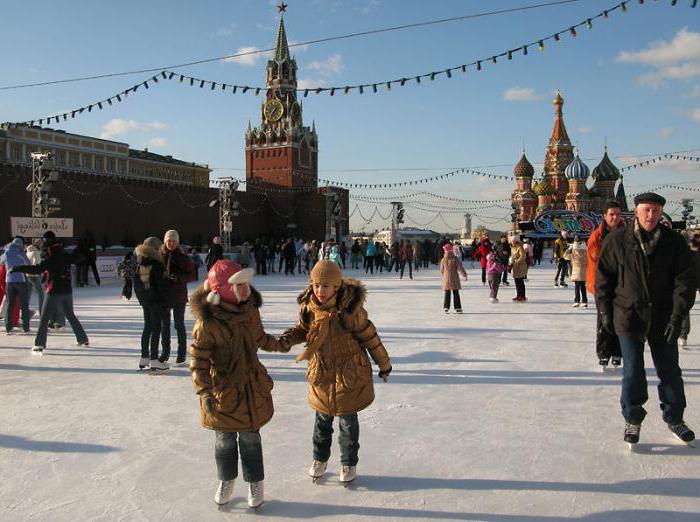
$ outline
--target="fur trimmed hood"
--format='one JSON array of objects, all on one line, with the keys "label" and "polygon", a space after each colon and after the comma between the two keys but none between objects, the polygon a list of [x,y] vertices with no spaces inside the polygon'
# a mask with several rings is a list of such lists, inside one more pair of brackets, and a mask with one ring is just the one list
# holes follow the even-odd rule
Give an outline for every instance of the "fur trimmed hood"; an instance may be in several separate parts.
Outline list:
[{"label": "fur trimmed hood", "polygon": [[204,285],[200,285],[193,293],[190,297],[190,305],[194,316],[201,321],[206,322],[215,319],[225,320],[227,316],[243,312],[251,304],[256,308],[260,308],[263,304],[263,300],[261,294],[251,285],[249,285],[251,294],[249,300],[242,305],[238,304],[234,304],[222,301],[218,305],[214,305],[205,300],[209,291],[204,288]]},{"label": "fur trimmed hood", "polygon": [[163,265],[163,257],[159,251],[159,250],[148,246],[144,244],[141,244],[136,247],[135,252],[138,258],[142,259],[151,259],[159,262]]},{"label": "fur trimmed hood", "polygon": [[[336,307],[342,312],[346,312],[352,314],[356,313],[364,304],[366,299],[367,293],[365,285],[355,278],[346,277],[341,280],[341,284],[336,295]],[[313,296],[313,288],[310,284],[297,298],[297,302],[301,305],[307,305],[311,300]]]}]

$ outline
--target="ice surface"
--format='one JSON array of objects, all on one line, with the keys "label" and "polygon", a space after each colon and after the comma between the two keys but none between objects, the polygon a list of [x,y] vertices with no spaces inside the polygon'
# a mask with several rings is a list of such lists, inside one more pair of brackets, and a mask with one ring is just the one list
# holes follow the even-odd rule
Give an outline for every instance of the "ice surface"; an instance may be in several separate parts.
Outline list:
[{"label": "ice surface", "polygon": [[[594,351],[595,309],[572,309],[573,287],[555,289],[550,265],[531,271],[527,304],[511,303],[515,287],[501,287],[500,304],[488,304],[488,288],[481,285],[479,269],[469,269],[470,281],[462,291],[464,315],[444,314],[437,270],[419,271],[412,280],[383,275],[363,277],[369,289],[367,308],[392,358],[394,370],[386,384],[376,379],[376,402],[360,414],[361,446],[357,481],[349,490],[338,485],[338,449],[335,441],[326,479],[315,486],[308,476],[313,415],[306,401],[305,366],[293,362],[300,345],[289,354],[261,354],[274,380],[275,417],[262,431],[266,477],[266,502],[256,515],[247,511],[242,477],[236,483],[233,503],[218,512],[212,499],[217,485],[212,432],[198,426],[198,405],[187,368],[173,368],[167,376],[150,377],[137,371],[142,317],[139,305],[120,301],[118,286],[80,288],[75,291],[76,311],[90,338],[90,348],[77,348],[70,330],[50,334],[44,357],[31,357],[32,336],[0,336],[0,520],[225,520],[242,518],[355,520],[596,521],[700,521],[700,451],[676,442],[660,418],[653,369],[650,373],[648,412],[637,451],[632,455],[622,441],[623,421],[619,412],[620,373],[601,373]],[[306,278],[275,275],[255,278],[266,302],[261,312],[268,333],[277,334],[294,323],[297,313],[295,298]],[[687,351],[680,352],[689,406],[685,421],[700,431],[700,332],[693,330]],[[700,328],[696,313],[691,326]]]}]

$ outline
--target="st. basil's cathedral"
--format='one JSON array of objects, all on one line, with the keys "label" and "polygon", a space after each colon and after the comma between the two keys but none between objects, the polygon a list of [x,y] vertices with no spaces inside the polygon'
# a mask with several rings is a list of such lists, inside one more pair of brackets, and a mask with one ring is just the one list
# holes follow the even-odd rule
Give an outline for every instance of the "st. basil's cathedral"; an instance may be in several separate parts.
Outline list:
[{"label": "st. basil's cathedral", "polygon": [[[589,168],[574,150],[564,124],[563,111],[564,99],[558,91],[553,101],[555,109],[555,120],[551,136],[547,145],[542,178],[535,182],[534,169],[524,152],[514,169],[516,187],[511,196],[512,203],[519,222],[531,222],[539,215],[548,210],[566,210],[587,213],[595,213],[602,214],[606,202],[611,199],[616,199],[621,203],[623,210],[628,210],[622,177],[619,170],[609,158],[606,146],[603,158],[591,173]],[[594,182],[590,189],[585,185],[591,174]]]}]

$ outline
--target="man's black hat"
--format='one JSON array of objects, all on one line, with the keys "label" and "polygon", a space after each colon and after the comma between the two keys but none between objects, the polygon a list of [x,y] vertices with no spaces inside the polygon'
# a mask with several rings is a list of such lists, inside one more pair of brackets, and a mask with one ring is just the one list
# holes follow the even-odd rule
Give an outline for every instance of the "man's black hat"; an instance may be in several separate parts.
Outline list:
[{"label": "man's black hat", "polygon": [[634,197],[634,203],[635,207],[642,203],[654,203],[663,206],[666,204],[666,199],[660,195],[652,192],[646,192],[638,195]]}]

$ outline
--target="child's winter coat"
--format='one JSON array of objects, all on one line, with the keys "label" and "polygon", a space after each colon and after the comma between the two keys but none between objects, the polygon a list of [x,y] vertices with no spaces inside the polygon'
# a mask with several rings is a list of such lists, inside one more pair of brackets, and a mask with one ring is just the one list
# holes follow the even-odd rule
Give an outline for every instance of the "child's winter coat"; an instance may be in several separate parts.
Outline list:
[{"label": "child's winter coat", "polygon": [[504,273],[505,269],[504,265],[500,261],[499,257],[492,251],[487,256],[487,273]]},{"label": "child's winter coat", "polygon": [[586,281],[587,263],[587,245],[585,241],[580,241],[573,244],[571,248],[572,268],[571,280],[582,282]]},{"label": "child's winter coat", "polygon": [[[274,411],[272,397],[273,382],[266,369],[256,355],[259,348],[268,351],[280,351],[280,345],[275,338],[266,334],[263,328],[259,310],[262,304],[262,297],[251,285],[249,299],[243,303],[233,304],[222,300],[219,304],[212,304],[205,299],[209,291],[201,284],[189,299],[196,320],[193,331],[194,341],[189,350],[191,357],[190,366],[195,391],[200,398],[200,420],[203,427],[223,432],[245,432],[256,431],[272,418]],[[214,400],[214,406],[211,415],[201,404],[211,396]]]},{"label": "child's winter coat", "polygon": [[348,415],[362,410],[373,402],[374,395],[372,369],[368,354],[382,372],[391,368],[389,356],[363,306],[366,298],[366,289],[360,282],[352,278],[343,278],[337,294],[323,305],[318,303],[310,286],[300,294],[297,300],[300,306],[299,324],[283,333],[283,337],[292,344],[307,342],[306,350],[297,357],[297,361],[307,360],[308,401],[313,409],[321,413],[332,416]]}]

